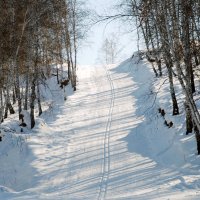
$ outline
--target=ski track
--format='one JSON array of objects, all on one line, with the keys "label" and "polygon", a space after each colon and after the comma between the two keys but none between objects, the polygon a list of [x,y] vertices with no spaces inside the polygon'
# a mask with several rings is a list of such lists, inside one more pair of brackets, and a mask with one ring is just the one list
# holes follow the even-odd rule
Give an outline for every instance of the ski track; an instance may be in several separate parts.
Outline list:
[{"label": "ski track", "polygon": [[108,119],[106,127],[105,135],[104,140],[104,156],[103,160],[104,160],[102,172],[102,176],[100,188],[98,199],[99,200],[105,199],[106,197],[108,181],[109,177],[110,165],[110,131],[112,120],[112,116],[114,104],[115,94],[114,87],[110,74],[108,67],[105,66],[106,73],[108,81],[109,81],[111,92],[111,99],[110,103]]}]

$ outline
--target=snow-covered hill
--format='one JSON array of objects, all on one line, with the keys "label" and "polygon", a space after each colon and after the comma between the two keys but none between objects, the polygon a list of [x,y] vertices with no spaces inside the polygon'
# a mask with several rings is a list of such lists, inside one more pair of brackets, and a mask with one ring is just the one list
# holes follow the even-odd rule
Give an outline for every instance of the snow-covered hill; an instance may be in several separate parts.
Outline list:
[{"label": "snow-covered hill", "polygon": [[[25,200],[45,199],[50,200],[61,200],[127,199],[133,200],[138,199],[144,200],[155,199],[199,199],[200,177],[200,163],[199,156],[195,155],[196,147],[194,135],[185,136],[184,127],[184,115],[172,116],[169,91],[165,75],[161,78],[156,79],[149,65],[145,60],[139,62],[136,56],[118,65],[100,66],[80,66],[78,70],[78,87],[76,92],[68,97],[67,101],[62,100],[62,91],[53,88],[54,96],[53,104],[48,103],[49,109],[37,121],[37,127],[31,132],[27,130],[24,134],[18,133],[6,133],[0,145],[0,199]],[[173,121],[173,125],[170,129],[164,125],[164,118],[158,113],[158,108],[165,109],[167,121]],[[179,108],[183,111],[181,92],[177,85]],[[11,120],[6,122],[7,127]]]}]

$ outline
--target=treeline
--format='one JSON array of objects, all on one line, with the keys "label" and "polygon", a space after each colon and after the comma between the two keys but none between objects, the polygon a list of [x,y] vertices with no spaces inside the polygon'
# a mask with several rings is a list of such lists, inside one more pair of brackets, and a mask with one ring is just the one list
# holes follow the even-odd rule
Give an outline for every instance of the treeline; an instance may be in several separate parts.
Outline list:
[{"label": "treeline", "polygon": [[[82,7],[82,2],[75,0],[25,0],[21,1],[15,0],[1,0],[0,3],[0,121],[2,122],[8,115],[8,111],[12,114],[14,113],[13,104],[17,103],[18,107],[19,118],[22,110],[29,110],[31,119],[31,128],[33,128],[35,124],[35,119],[34,115],[35,109],[35,103],[37,102],[40,116],[42,114],[41,97],[39,85],[45,82],[45,80],[52,75],[52,66],[61,66],[57,70],[57,74],[58,83],[64,79],[70,80],[73,88],[76,90],[76,76],[77,54],[77,50],[79,42],[83,37],[84,33],[83,28],[83,19],[87,14]],[[68,77],[63,77],[62,72],[64,62],[67,63],[68,69]]]},{"label": "treeline", "polygon": [[186,128],[186,134],[190,133],[194,130],[196,137],[198,154],[200,154],[200,116],[197,104],[194,99],[194,95],[196,90],[195,80],[195,72],[199,70],[200,58],[200,0],[126,0],[122,0],[120,5],[121,13],[115,17],[127,18],[130,22],[135,21],[137,26],[139,35],[143,35],[147,51],[147,58],[152,64],[156,77],[162,76],[162,64],[166,65],[170,86],[170,90],[173,108],[173,115],[179,115],[179,108],[176,97],[176,93],[174,87],[174,77],[177,77],[182,88],[185,98]]}]

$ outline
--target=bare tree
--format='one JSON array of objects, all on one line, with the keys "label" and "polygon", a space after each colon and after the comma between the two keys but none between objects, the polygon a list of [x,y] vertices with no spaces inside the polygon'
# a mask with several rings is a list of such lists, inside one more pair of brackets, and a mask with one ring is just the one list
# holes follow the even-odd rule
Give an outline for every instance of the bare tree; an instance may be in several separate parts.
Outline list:
[{"label": "bare tree", "polygon": [[99,59],[104,61],[102,62],[108,64],[113,64],[117,62],[117,60],[119,57],[122,50],[122,48],[120,48],[119,42],[119,38],[115,35],[117,34],[111,33],[109,37],[105,38],[105,40],[104,40],[102,45],[100,51]]}]

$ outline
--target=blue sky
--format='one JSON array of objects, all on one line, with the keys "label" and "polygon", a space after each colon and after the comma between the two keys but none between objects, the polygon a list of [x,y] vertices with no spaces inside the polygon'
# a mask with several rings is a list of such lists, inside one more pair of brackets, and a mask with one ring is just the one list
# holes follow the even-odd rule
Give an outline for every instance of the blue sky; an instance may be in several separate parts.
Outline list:
[{"label": "blue sky", "polygon": [[[106,23],[103,23],[93,26],[89,32],[87,40],[83,43],[82,47],[79,51],[78,58],[79,64],[84,65],[88,65],[97,64],[97,60],[99,56],[99,51],[103,42],[104,39],[113,33],[117,34],[118,35],[120,48],[124,48],[121,54],[121,58],[118,59],[120,60],[124,60],[132,55],[133,52],[137,50],[137,36],[135,32],[131,33],[127,33],[127,31],[128,27],[127,27],[118,22],[112,22],[114,23],[109,23],[106,27]],[[110,11],[112,6],[116,4],[117,0],[87,0],[86,3],[88,7],[92,9],[97,11],[98,13],[102,14],[107,11]]]}]

